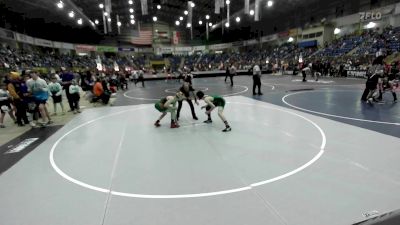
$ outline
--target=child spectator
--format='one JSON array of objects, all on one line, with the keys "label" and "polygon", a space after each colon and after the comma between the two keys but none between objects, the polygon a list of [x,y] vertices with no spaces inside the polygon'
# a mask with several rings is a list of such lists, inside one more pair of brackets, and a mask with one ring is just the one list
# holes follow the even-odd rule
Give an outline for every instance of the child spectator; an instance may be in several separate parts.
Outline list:
[{"label": "child spectator", "polygon": [[16,121],[16,119],[14,115],[12,113],[12,109],[10,104],[10,100],[11,98],[8,92],[5,84],[1,84],[0,87],[0,124],[0,128],[5,128],[4,123],[4,118],[6,113],[8,112],[8,113],[13,120]]},{"label": "child spectator", "polygon": [[66,114],[65,113],[64,107],[62,101],[62,88],[60,83],[58,81],[56,76],[52,77],[51,81],[48,86],[50,94],[53,100],[53,103],[54,111],[53,115],[57,115],[57,104],[60,104],[62,111],[62,115]]},{"label": "child spectator", "polygon": [[72,80],[72,84],[70,85],[69,90],[71,96],[72,104],[74,108],[73,114],[80,113],[81,113],[79,104],[80,98],[80,88],[77,84],[76,80]]}]

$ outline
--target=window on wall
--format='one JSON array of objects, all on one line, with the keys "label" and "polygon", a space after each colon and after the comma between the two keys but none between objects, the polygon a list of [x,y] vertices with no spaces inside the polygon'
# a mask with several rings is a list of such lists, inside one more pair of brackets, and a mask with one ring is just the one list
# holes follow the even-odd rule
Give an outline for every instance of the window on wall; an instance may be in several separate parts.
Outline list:
[{"label": "window on wall", "polygon": [[319,37],[322,36],[323,32],[320,32],[316,33],[315,37]]},{"label": "window on wall", "polygon": [[315,38],[316,33],[311,33],[313,34],[309,34],[309,38]]}]

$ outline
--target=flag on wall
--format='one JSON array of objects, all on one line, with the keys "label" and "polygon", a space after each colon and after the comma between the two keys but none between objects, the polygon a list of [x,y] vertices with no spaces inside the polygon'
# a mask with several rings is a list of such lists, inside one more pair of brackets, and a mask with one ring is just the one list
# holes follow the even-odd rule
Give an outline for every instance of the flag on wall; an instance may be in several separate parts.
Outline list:
[{"label": "flag on wall", "polygon": [[249,10],[249,8],[250,0],[244,0],[244,4],[245,2],[244,7],[244,13],[248,15],[249,13],[250,8]]},{"label": "flag on wall", "polygon": [[255,21],[259,21],[260,19],[260,0],[255,0],[255,13],[254,17]]},{"label": "flag on wall", "polygon": [[166,31],[156,31],[155,36],[156,34],[156,38],[161,39],[168,39],[170,38],[168,32]]},{"label": "flag on wall", "polygon": [[177,45],[178,43],[179,45],[179,39],[180,37],[179,32],[175,31],[173,31],[173,44]]},{"label": "flag on wall", "polygon": [[153,35],[152,31],[142,30],[138,30],[140,31],[135,30],[133,33],[133,36],[131,40],[131,43],[137,45],[152,45],[152,41]]},{"label": "flag on wall", "polygon": [[141,3],[142,15],[148,15],[148,7],[147,0],[140,0]]},{"label": "flag on wall", "polygon": [[220,14],[220,8],[221,8],[220,4],[220,0],[215,0],[215,14]]}]

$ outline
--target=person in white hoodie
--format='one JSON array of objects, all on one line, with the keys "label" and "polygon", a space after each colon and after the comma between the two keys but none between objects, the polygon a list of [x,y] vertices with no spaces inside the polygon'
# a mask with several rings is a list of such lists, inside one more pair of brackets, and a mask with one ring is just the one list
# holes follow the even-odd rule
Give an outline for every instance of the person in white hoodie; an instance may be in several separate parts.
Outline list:
[{"label": "person in white hoodie", "polygon": [[78,84],[77,86],[76,80],[72,80],[72,83],[69,88],[69,91],[71,95],[72,104],[75,110],[73,112],[74,114],[79,113],[81,113],[79,104],[80,98],[80,88]]},{"label": "person in white hoodie", "polygon": [[62,100],[62,87],[60,83],[58,81],[56,76],[52,77],[51,81],[48,86],[49,92],[53,100],[53,103],[54,111],[53,115],[57,115],[57,104],[60,104],[62,111],[62,115],[66,114],[65,113],[65,112]]}]

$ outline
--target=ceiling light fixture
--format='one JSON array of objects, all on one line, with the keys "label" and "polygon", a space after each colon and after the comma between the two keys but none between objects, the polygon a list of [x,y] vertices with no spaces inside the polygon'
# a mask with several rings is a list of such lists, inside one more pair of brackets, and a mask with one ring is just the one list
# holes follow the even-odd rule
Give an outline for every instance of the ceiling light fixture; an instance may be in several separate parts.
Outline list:
[{"label": "ceiling light fixture", "polygon": [[226,4],[229,5],[230,5],[230,0],[226,0]]},{"label": "ceiling light fixture", "polygon": [[225,24],[225,27],[229,28],[230,25],[227,21]]},{"label": "ceiling light fixture", "polygon": [[134,3],[132,2],[134,1],[130,0],[127,2],[131,5]]},{"label": "ceiling light fixture", "polygon": [[103,9],[104,8],[104,4],[100,3],[99,6],[99,8]]},{"label": "ceiling light fixture", "polygon": [[157,5],[157,9],[160,10],[161,9],[161,5]]},{"label": "ceiling light fixture", "polygon": [[199,25],[203,25],[201,24],[203,23],[200,19],[199,24]]},{"label": "ceiling light fixture", "polygon": [[81,18],[77,20],[77,23],[80,25],[82,25],[83,22]]},{"label": "ceiling light fixture", "polygon": [[130,21],[131,24],[135,24],[135,20],[133,19],[131,20]]},{"label": "ceiling light fixture", "polygon": [[239,23],[241,19],[239,18],[241,17],[236,17],[236,22]]},{"label": "ceiling light fixture", "polygon": [[110,18],[108,18],[108,22],[111,22],[113,20]]},{"label": "ceiling light fixture", "polygon": [[175,25],[178,26],[180,25],[180,21],[176,20],[178,21],[175,21]]},{"label": "ceiling light fixture", "polygon": [[206,20],[210,19],[210,16],[208,15],[206,15]]},{"label": "ceiling light fixture", "polygon": [[180,15],[179,20],[183,21],[184,18],[181,16]]},{"label": "ceiling light fixture", "polygon": [[251,12],[249,12],[252,17],[255,13],[253,9],[251,10],[249,11]]},{"label": "ceiling light fixture", "polygon": [[68,15],[69,15],[69,17],[73,18],[75,15],[76,14],[72,11],[70,11]]},{"label": "ceiling light fixture", "polygon": [[99,25],[99,20],[96,19],[94,23],[97,25],[98,23]]},{"label": "ceiling light fixture", "polygon": [[134,11],[133,7],[132,9],[131,7],[129,10],[130,13],[133,13]]},{"label": "ceiling light fixture", "polygon": [[57,7],[61,9],[64,8],[64,3],[61,1],[60,1],[57,3]]},{"label": "ceiling light fixture", "polygon": [[210,22],[209,25],[210,27],[214,25]]},{"label": "ceiling light fixture", "polygon": [[157,17],[155,16],[152,18],[155,23],[157,21]]},{"label": "ceiling light fixture", "polygon": [[272,7],[273,3],[273,2],[274,1],[270,0],[267,2],[267,6],[269,7]]},{"label": "ceiling light fixture", "polygon": [[130,15],[130,18],[133,19],[134,19],[134,15]]},{"label": "ceiling light fixture", "polygon": [[185,15],[188,15],[188,11],[186,9],[184,12]]},{"label": "ceiling light fixture", "polygon": [[123,24],[119,21],[117,23],[118,28],[119,27]]},{"label": "ceiling light fixture", "polygon": [[195,3],[192,2],[191,5],[192,9],[193,8],[195,7]]},{"label": "ceiling light fixture", "polygon": [[191,23],[187,23],[187,27],[190,28],[191,27]]}]

